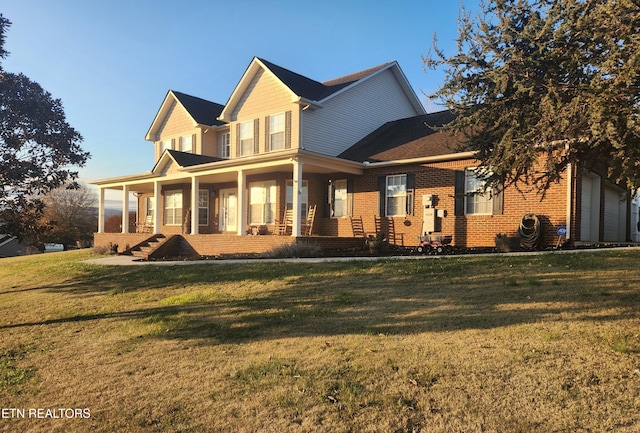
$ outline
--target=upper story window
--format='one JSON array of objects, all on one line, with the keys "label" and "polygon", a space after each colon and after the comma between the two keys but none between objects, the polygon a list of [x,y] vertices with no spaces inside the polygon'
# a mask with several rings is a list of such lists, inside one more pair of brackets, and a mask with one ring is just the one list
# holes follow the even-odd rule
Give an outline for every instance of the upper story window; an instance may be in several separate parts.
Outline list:
[{"label": "upper story window", "polygon": [[240,156],[248,155],[252,155],[254,152],[254,121],[247,121],[239,124]]},{"label": "upper story window", "polygon": [[172,148],[172,140],[168,139],[169,140],[162,140],[160,143],[160,154],[161,154],[166,150],[171,150]]},{"label": "upper story window", "polygon": [[231,142],[230,133],[226,132],[228,133],[223,133],[221,136],[221,156],[224,158],[230,158],[231,154]]},{"label": "upper story window", "polygon": [[487,215],[492,214],[493,208],[493,197],[490,191],[485,191],[485,181],[476,168],[469,168],[465,170],[465,188],[464,192],[465,196],[465,214],[470,215],[474,215],[483,214]]},{"label": "upper story window", "polygon": [[269,150],[273,151],[276,150],[281,150],[285,148],[285,113],[280,113],[269,117],[268,130],[267,138],[269,142]]},{"label": "upper story window", "polygon": [[185,152],[189,152],[189,153],[193,152],[194,139],[194,135],[186,135],[181,137],[180,138],[180,151]]}]

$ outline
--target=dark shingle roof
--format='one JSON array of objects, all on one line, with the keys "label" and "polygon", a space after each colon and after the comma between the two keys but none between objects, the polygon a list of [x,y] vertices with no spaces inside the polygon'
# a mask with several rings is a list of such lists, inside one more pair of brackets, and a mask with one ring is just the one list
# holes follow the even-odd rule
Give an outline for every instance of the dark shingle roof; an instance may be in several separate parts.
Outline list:
[{"label": "dark shingle roof", "polygon": [[285,84],[290,89],[297,95],[312,101],[319,101],[329,96],[354,82],[359,80],[389,65],[388,63],[362,71],[332,80],[321,82],[316,81],[299,74],[286,69],[260,58],[258,59]]},{"label": "dark shingle roof", "polygon": [[166,150],[181,167],[187,167],[219,161],[224,160],[216,157],[183,152],[174,150]]},{"label": "dark shingle roof", "polygon": [[371,162],[388,161],[453,154],[459,151],[462,143],[459,138],[445,132],[436,130],[430,127],[440,127],[454,119],[454,115],[448,111],[434,113],[388,122],[362,139],[338,156],[342,158],[362,162],[367,161]]},{"label": "dark shingle roof", "polygon": [[217,120],[224,108],[223,105],[212,102],[176,91],[171,91],[198,124],[213,126],[219,126],[225,124]]}]

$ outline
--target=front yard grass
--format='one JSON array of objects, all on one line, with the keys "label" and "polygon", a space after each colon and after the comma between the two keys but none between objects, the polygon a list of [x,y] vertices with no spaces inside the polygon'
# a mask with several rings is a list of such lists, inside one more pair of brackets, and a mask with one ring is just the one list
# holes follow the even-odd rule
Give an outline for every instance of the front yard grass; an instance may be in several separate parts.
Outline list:
[{"label": "front yard grass", "polygon": [[[570,432],[606,431],[637,432],[640,422],[640,250],[620,250],[527,256],[453,257],[321,263],[198,264],[183,266],[106,267],[81,263],[93,253],[78,251],[0,260],[0,409],[22,409],[26,413],[5,410],[0,420],[0,431],[193,432],[421,432]],[[88,409],[72,417],[29,417],[29,409]]]}]

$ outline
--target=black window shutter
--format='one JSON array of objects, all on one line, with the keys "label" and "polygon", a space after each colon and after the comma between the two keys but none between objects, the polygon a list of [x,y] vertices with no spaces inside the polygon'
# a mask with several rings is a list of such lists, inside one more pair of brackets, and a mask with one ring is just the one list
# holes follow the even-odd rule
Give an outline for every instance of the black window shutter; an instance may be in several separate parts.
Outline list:
[{"label": "black window shutter", "polygon": [[270,116],[266,116],[265,119],[265,152],[269,152],[271,150],[270,129]]},{"label": "black window shutter", "polygon": [[260,153],[259,146],[259,119],[254,119],[254,154],[258,154]]},{"label": "black window shutter", "polygon": [[326,188],[324,188],[323,197],[323,217],[327,218],[331,218],[331,206],[332,202],[333,188],[332,182],[330,179],[327,183]]},{"label": "black window shutter", "polygon": [[237,123],[236,126],[236,138],[235,142],[236,146],[236,156],[239,157],[241,156],[240,134],[240,132],[241,128],[240,123]]},{"label": "black window shutter", "polygon": [[290,111],[286,111],[285,114],[285,149],[290,149],[291,147],[291,120],[292,112]]},{"label": "black window shutter", "polygon": [[386,216],[386,176],[378,177],[379,204],[379,216]]},{"label": "black window shutter", "polygon": [[414,210],[413,212],[414,207],[415,187],[415,173],[408,173],[406,176],[406,192],[407,196],[406,203],[406,215],[414,215]]},{"label": "black window shutter", "polygon": [[464,216],[465,184],[465,172],[461,170],[453,172],[455,176],[454,191],[454,215],[459,216]]}]

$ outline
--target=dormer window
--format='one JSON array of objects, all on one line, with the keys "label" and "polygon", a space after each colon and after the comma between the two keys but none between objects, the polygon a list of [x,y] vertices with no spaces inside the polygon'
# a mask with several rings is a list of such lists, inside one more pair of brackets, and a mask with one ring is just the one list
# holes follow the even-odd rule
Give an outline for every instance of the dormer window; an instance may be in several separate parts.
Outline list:
[{"label": "dormer window", "polygon": [[252,155],[254,152],[254,121],[247,121],[240,123],[239,127],[240,143],[240,153],[242,156],[247,155]]},{"label": "dormer window", "polygon": [[267,134],[269,142],[269,150],[273,151],[276,150],[281,150],[285,148],[285,114],[283,113],[270,116],[268,126],[269,126],[269,130]]},{"label": "dormer window", "polygon": [[180,151],[185,152],[192,153],[193,151],[193,136],[191,135],[185,135],[180,138]]},{"label": "dormer window", "polygon": [[171,150],[172,148],[172,141],[170,140],[162,140],[160,143],[160,154],[161,154],[166,150]]}]

